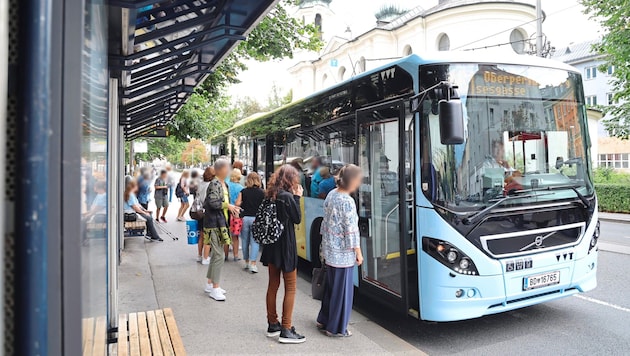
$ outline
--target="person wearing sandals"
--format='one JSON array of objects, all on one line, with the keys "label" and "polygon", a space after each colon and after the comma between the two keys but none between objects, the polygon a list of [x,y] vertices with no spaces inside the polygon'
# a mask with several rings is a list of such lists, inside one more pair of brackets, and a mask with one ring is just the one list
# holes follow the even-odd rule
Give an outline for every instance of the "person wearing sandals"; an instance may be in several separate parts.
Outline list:
[{"label": "person wearing sandals", "polygon": [[322,247],[324,262],[326,266],[326,285],[320,311],[317,320],[317,327],[328,336],[348,337],[352,335],[348,328],[349,321],[353,303],[353,270],[355,263],[360,266],[363,261],[360,242],[357,211],[355,201],[351,195],[360,187],[362,180],[362,171],[358,166],[350,164],[343,167],[339,172],[337,182],[337,187],[328,194],[324,202],[324,217],[321,225],[322,233]]},{"label": "person wearing sandals", "polygon": [[[306,337],[297,333],[292,324],[292,317],[297,284],[297,266],[298,260],[296,239],[294,225],[300,223],[301,219],[300,200],[303,194],[303,188],[300,184],[300,177],[298,171],[292,166],[285,164],[274,173],[269,180],[266,193],[266,197],[276,202],[278,219],[284,226],[281,236],[275,243],[264,245],[261,260],[264,266],[268,266],[269,278],[266,300],[268,325],[267,336],[272,337],[279,336],[279,343],[292,344],[306,342]],[[282,307],[282,319],[280,324],[278,317],[276,301],[281,274],[284,282],[284,297]]]},{"label": "person wearing sandals", "polygon": [[204,201],[204,216],[203,220],[204,228],[204,244],[211,245],[211,254],[207,274],[207,283],[204,291],[209,294],[209,297],[217,301],[226,301],[225,295],[226,291],[220,287],[220,281],[221,273],[224,263],[224,250],[223,246],[231,243],[228,228],[228,223],[230,215],[238,214],[241,209],[233,205],[229,204],[229,191],[224,179],[229,175],[230,166],[229,161],[223,159],[219,159],[214,163],[215,176],[210,182],[206,197]]}]

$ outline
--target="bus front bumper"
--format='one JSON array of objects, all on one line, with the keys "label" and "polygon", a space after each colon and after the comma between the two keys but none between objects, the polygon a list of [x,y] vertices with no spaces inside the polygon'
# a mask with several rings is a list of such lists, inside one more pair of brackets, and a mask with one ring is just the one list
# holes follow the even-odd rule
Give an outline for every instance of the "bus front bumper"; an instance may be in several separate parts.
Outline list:
[{"label": "bus front bumper", "polygon": [[[573,257],[578,255],[570,248],[529,256],[533,260],[531,268],[506,272],[505,268],[507,260],[501,260],[502,269],[499,274],[475,276],[457,274],[422,251],[420,271],[431,271],[431,273],[421,273],[421,319],[433,321],[453,321],[470,319],[521,308],[592,290],[596,287],[597,253],[596,249],[580,258],[568,259],[569,254],[573,251]],[[551,272],[559,272],[560,279],[559,283],[539,288],[524,290],[524,278],[545,274]]]}]

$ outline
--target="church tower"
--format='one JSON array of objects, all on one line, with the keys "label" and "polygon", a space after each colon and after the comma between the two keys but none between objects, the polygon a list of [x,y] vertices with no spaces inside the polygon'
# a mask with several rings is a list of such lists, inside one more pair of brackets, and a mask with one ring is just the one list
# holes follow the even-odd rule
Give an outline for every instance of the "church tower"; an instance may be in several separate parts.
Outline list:
[{"label": "church tower", "polygon": [[[298,3],[298,8],[294,16],[295,18],[300,19],[305,23],[309,24],[313,24],[319,29],[321,38],[326,44],[333,36],[338,36],[342,34],[345,29],[343,26],[343,22],[336,21],[336,16],[329,6],[332,0],[300,0]],[[337,27],[343,27],[341,29]]]}]

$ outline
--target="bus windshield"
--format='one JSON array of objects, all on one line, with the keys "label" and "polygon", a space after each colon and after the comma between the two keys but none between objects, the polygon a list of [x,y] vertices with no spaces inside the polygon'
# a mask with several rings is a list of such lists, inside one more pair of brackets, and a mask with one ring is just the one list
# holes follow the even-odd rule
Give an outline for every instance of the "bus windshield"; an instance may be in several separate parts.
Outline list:
[{"label": "bus windshield", "polygon": [[508,204],[530,204],[534,202],[590,196],[593,192],[590,175],[589,140],[580,75],[562,70],[529,66],[485,64],[449,64],[420,66],[420,87],[428,88],[444,80],[455,85],[462,102],[466,131],[464,143],[459,145],[445,145],[441,143],[437,105],[441,95],[439,90],[429,92],[422,104],[421,113],[423,192],[435,204],[457,213],[473,213],[490,206],[504,197],[522,195],[522,199],[510,199]]}]

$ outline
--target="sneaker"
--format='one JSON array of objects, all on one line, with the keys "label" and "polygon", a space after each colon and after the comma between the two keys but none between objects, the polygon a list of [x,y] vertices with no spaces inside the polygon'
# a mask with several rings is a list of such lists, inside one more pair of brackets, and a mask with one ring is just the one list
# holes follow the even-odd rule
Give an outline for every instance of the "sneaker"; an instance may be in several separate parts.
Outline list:
[{"label": "sneaker", "polygon": [[257,265],[250,265],[249,270],[252,273],[258,273],[258,270]]},{"label": "sneaker", "polygon": [[201,262],[202,265],[209,265],[210,263],[210,257],[203,259]]},{"label": "sneaker", "polygon": [[215,300],[216,301],[225,301],[226,299],[225,295],[223,294],[219,288],[213,288],[213,290],[209,293],[209,297]]},{"label": "sneaker", "polygon": [[202,262],[203,257],[200,255],[198,257],[197,255],[196,261],[198,262]]},{"label": "sneaker", "polygon": [[280,343],[289,344],[295,344],[302,343],[306,341],[306,337],[297,333],[294,326],[289,329],[285,328],[282,328],[280,335],[279,340]]},{"label": "sneaker", "polygon": [[165,223],[167,223],[167,221],[164,215],[163,217],[162,215],[161,220]]},{"label": "sneaker", "polygon": [[[205,293],[210,293],[215,289],[212,284],[210,284],[206,283],[204,290]],[[226,294],[228,292],[222,288],[218,288],[218,289],[222,294]]]},{"label": "sneaker", "polygon": [[282,330],[282,327],[280,323],[278,322],[274,324],[268,324],[267,334],[267,337],[276,337],[280,335]]},{"label": "sneaker", "polygon": [[249,271],[250,270],[250,266],[252,266],[248,263],[246,263],[243,269],[246,271]]},{"label": "sneaker", "polygon": [[153,241],[157,241],[162,242],[163,240],[162,238],[158,237],[151,237],[152,242]]},{"label": "sneaker", "polygon": [[178,217],[177,220],[177,221],[181,222],[185,222],[186,220],[186,219],[182,217]]}]

